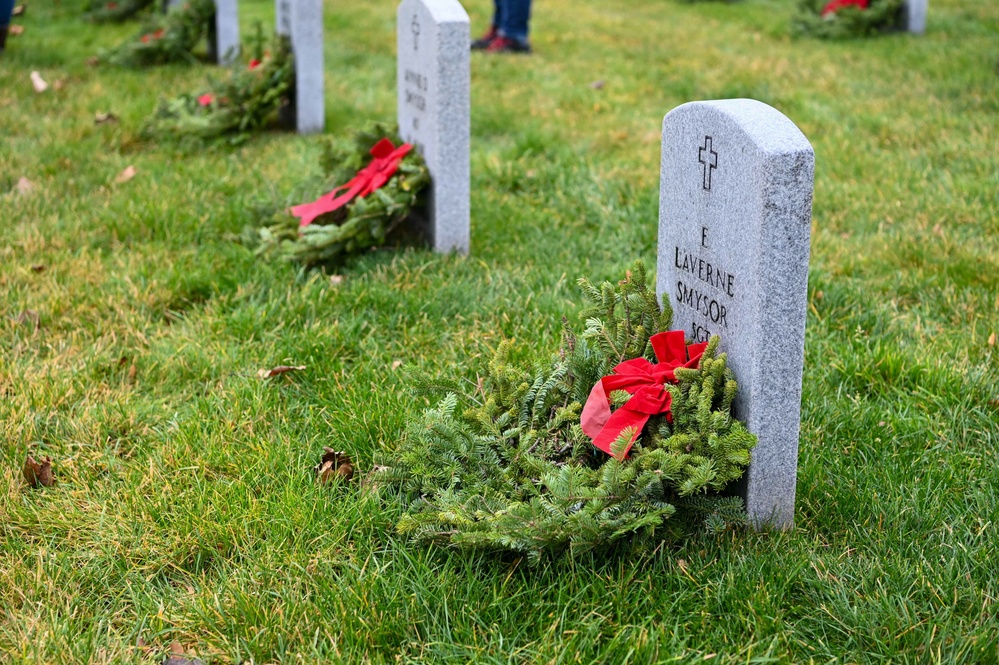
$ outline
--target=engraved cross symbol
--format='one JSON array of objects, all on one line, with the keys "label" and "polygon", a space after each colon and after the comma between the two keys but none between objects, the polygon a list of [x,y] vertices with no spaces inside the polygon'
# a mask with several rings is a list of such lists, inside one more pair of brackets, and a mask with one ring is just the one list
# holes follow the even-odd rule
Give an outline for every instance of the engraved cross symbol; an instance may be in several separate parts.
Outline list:
[{"label": "engraved cross symbol", "polygon": [[703,166],[703,190],[711,191],[711,171],[718,168],[718,153],[712,149],[712,143],[713,141],[711,136],[705,136],[703,147],[699,148],[699,156],[698,160]]},{"label": "engraved cross symbol", "polygon": [[417,16],[415,13],[411,24],[411,28],[414,38],[414,51],[418,51],[418,39],[420,32],[420,26],[419,21]]}]

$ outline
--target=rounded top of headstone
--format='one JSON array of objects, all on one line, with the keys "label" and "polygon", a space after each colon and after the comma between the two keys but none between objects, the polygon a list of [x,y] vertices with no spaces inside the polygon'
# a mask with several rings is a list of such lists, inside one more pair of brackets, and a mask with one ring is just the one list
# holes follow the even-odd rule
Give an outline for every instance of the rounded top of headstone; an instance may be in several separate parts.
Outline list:
[{"label": "rounded top of headstone", "polygon": [[410,7],[414,5],[421,5],[426,8],[435,22],[438,23],[470,22],[469,16],[461,3],[457,0],[403,0],[399,6],[399,11],[402,11],[404,7]]},{"label": "rounded top of headstone", "polygon": [[783,154],[797,152],[813,152],[812,146],[804,135],[793,122],[778,110],[760,101],[751,99],[730,99],[689,102],[675,108],[666,115],[663,122],[664,135],[674,123],[683,126],[693,122],[713,122],[723,127],[728,126],[745,134],[761,152]]}]

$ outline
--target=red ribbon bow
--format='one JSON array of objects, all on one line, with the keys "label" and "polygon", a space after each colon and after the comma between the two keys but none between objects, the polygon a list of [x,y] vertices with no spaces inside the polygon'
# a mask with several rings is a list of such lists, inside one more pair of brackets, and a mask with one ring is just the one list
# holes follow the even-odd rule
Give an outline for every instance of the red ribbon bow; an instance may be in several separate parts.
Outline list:
[{"label": "red ribbon bow", "polygon": [[826,4],[821,13],[821,17],[825,17],[836,12],[841,9],[852,6],[862,10],[868,8],[869,4],[869,0],[832,0],[827,4]]},{"label": "red ribbon bow", "polygon": [[[369,152],[375,158],[351,180],[313,202],[296,206],[291,209],[292,215],[301,218],[300,226],[304,227],[312,223],[319,216],[336,210],[351,202],[356,197],[364,197],[385,185],[396,172],[401,161],[412,150],[412,145],[405,143],[396,148],[390,140],[386,138],[379,141]],[[337,197],[337,193],[344,189],[348,190]]]},{"label": "red ribbon bow", "polygon": [[[654,335],[649,339],[659,363],[655,364],[642,357],[620,363],[613,370],[614,374],[604,377],[593,387],[581,414],[581,426],[584,433],[592,439],[594,446],[611,455],[611,445],[629,427],[634,429],[630,442],[621,453],[619,459],[625,458],[651,416],[666,413],[670,418],[671,394],[663,387],[667,383],[678,383],[674,373],[677,368],[696,368],[708,343],[686,345],[683,331],[670,331]],[[609,395],[616,390],[625,390],[633,397],[611,414]]]}]

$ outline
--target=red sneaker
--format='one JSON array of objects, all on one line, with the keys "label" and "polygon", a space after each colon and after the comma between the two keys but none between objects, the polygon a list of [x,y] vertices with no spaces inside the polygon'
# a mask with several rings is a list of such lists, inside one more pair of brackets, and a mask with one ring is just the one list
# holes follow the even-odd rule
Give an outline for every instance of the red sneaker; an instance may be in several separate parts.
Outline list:
[{"label": "red sneaker", "polygon": [[487,32],[482,37],[471,42],[471,50],[486,50],[490,45],[498,36],[498,30],[495,26],[491,26]]},{"label": "red sneaker", "polygon": [[531,53],[531,47],[529,43],[502,36],[497,36],[486,48],[487,52],[494,53],[522,53],[527,54]]}]

